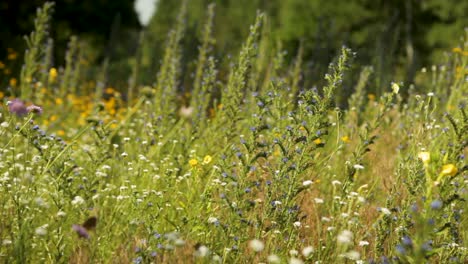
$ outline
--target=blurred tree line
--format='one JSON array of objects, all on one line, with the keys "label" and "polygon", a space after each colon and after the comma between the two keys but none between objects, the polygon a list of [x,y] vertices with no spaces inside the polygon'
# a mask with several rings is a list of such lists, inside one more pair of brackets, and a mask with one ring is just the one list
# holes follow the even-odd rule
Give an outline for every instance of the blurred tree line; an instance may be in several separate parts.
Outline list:
[{"label": "blurred tree line", "polygon": [[[303,82],[320,80],[342,45],[347,45],[357,52],[356,62],[360,65],[372,65],[374,70],[372,88],[378,93],[398,76],[399,80],[411,84],[419,67],[430,65],[443,57],[443,53],[455,46],[468,23],[468,1],[449,0],[277,0],[190,0],[182,43],[182,89],[190,89],[203,26],[206,20],[206,7],[211,3],[216,3],[214,26],[215,44],[211,53],[218,59],[218,68],[222,79],[228,74],[230,64],[236,56],[249,31],[249,25],[253,23],[257,10],[267,12],[267,19],[262,33],[264,49],[272,55],[281,49],[287,52],[285,58],[287,63],[293,61],[300,47],[303,51]],[[169,31],[173,28],[182,0],[158,0],[155,14],[146,28],[142,29],[138,22],[133,0],[59,0],[55,5],[50,35],[54,40],[54,65],[62,65],[69,38],[74,34],[87,43],[86,52],[90,65],[101,65],[107,57],[109,63],[105,68],[108,84],[125,91],[133,67],[137,63],[136,54],[141,52],[141,65],[138,83],[151,84],[155,81]],[[1,0],[0,5],[0,60],[6,62],[14,50],[20,59],[25,45],[21,36],[29,33],[33,28],[33,20],[36,10],[45,0],[31,0],[25,1]],[[138,51],[141,33],[145,31],[142,48]],[[15,68],[19,68],[23,60],[18,59]],[[96,73],[104,67],[96,66]]]},{"label": "blurred tree line", "polygon": [[[303,49],[303,68],[304,82],[308,79],[321,79],[329,64],[339,51],[342,45],[347,45],[357,52],[357,62],[361,65],[373,65],[374,90],[378,92],[386,87],[396,76],[406,83],[411,83],[414,79],[417,70],[443,58],[443,54],[456,46],[465,29],[468,25],[468,1],[447,0],[314,0],[191,0],[188,3],[188,13],[185,37],[183,41],[184,57],[187,63],[195,60],[197,51],[196,46],[200,43],[202,26],[205,20],[206,6],[210,3],[216,3],[214,28],[215,42],[213,54],[219,59],[231,55],[236,56],[249,31],[249,25],[254,21],[257,9],[266,12],[268,16],[264,37],[269,38],[270,47],[277,48],[281,42],[281,48],[287,51],[286,61],[294,59],[301,44]],[[152,59],[162,57],[165,37],[170,28],[174,25],[181,1],[159,0],[156,13],[148,25],[143,65],[153,73],[159,62]],[[227,65],[226,61],[222,61],[221,71]]]},{"label": "blurred tree line", "polygon": [[[112,65],[123,65],[122,60],[127,60],[128,56],[134,53],[136,46],[140,26],[137,15],[134,9],[134,0],[56,0],[52,15],[49,36],[51,40],[43,44],[53,46],[52,66],[57,67],[63,65],[68,44],[72,36],[77,35],[82,43],[86,43],[82,50],[86,53],[86,64],[101,63],[105,57],[109,57]],[[48,0],[0,0],[0,69],[0,82],[5,84],[5,80],[17,76],[24,61],[23,57],[26,44],[24,37],[34,30],[34,22],[37,8],[41,7]]]}]

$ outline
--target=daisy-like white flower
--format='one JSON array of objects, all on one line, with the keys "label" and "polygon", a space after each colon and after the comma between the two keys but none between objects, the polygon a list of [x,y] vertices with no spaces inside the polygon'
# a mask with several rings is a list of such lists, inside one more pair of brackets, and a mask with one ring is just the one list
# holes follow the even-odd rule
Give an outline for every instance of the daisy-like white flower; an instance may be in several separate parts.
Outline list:
[{"label": "daisy-like white flower", "polygon": [[258,252],[262,251],[264,248],[264,243],[261,241],[257,239],[252,239],[254,240],[249,241],[249,246],[253,251]]}]

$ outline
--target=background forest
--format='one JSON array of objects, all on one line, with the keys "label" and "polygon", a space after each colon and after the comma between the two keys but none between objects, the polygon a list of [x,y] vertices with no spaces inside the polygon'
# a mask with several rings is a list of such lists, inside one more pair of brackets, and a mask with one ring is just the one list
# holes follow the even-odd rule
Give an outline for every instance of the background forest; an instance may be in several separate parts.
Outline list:
[{"label": "background forest", "polygon": [[[284,50],[286,61],[292,61],[300,49],[303,55],[303,81],[307,85],[315,81],[326,72],[328,63],[338,54],[342,44],[352,48],[357,54],[357,63],[373,66],[374,72],[372,79],[374,92],[379,93],[396,76],[405,83],[414,83],[418,69],[444,60],[444,53],[450,50],[463,34],[463,28],[468,25],[468,2],[452,0],[394,0],[390,1],[376,0],[354,0],[350,1],[328,0],[220,0],[216,2],[213,35],[213,55],[221,61],[221,75],[226,76],[231,60],[225,59],[237,53],[249,30],[248,25],[254,22],[257,10],[265,11],[267,18],[262,30],[263,40],[259,47],[272,53],[276,50]],[[107,59],[105,85],[124,91],[130,77],[137,53],[141,54],[141,65],[139,81],[148,85],[155,81],[155,73],[159,69],[168,33],[173,28],[182,1],[158,0],[156,11],[148,26],[143,27],[139,24],[133,1],[112,0],[87,1],[63,0],[56,3],[50,35],[53,39],[54,52],[51,64],[57,66],[63,65],[67,44],[71,36],[75,35],[90,48],[86,50],[84,63],[102,66],[84,73],[91,80],[101,69]],[[3,88],[21,67],[22,55],[21,50],[26,46],[23,38],[32,28],[35,9],[45,1],[40,0],[18,1],[6,0],[0,3],[0,57],[1,65],[0,80]],[[205,0],[190,0],[188,6],[184,36],[181,44],[183,81],[180,89],[188,91],[192,88],[194,64],[202,38],[201,32],[206,14],[206,6],[213,1]],[[346,84],[349,93],[353,90]],[[142,49],[136,48],[143,42]]]}]

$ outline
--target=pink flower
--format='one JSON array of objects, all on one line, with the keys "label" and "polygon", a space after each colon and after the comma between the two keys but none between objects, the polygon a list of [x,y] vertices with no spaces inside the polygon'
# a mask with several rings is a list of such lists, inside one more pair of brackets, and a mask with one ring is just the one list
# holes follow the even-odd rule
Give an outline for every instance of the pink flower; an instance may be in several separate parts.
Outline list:
[{"label": "pink flower", "polygon": [[7,103],[9,111],[12,113],[17,115],[18,116],[23,116],[27,114],[28,112],[28,110],[25,104],[21,100],[17,99],[12,99],[14,100],[10,101]]},{"label": "pink flower", "polygon": [[72,229],[77,232],[77,233],[80,238],[89,239],[89,234],[86,228],[82,226],[77,224],[73,224]]},{"label": "pink flower", "polygon": [[21,117],[29,113],[42,114],[43,110],[41,107],[34,105],[34,104],[27,107],[26,106],[24,102],[17,98],[10,101],[7,103],[9,111],[14,114]]},{"label": "pink flower", "polygon": [[27,110],[30,114],[31,112],[37,114],[42,114],[43,110],[41,107],[34,105],[30,105],[32,106],[28,106],[27,109]]}]

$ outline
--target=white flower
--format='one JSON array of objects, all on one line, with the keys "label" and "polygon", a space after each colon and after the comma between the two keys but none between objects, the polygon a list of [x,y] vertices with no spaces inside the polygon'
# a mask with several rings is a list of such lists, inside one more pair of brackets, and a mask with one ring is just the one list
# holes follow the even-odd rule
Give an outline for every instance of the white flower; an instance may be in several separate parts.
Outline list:
[{"label": "white flower", "polygon": [[179,112],[179,113],[182,117],[187,118],[191,117],[192,114],[194,109],[192,108],[194,107],[190,107],[182,106]]},{"label": "white flower", "polygon": [[297,221],[293,223],[293,226],[297,228],[301,227],[301,222]]},{"label": "white flower", "polygon": [[292,256],[297,256],[299,253],[297,250],[293,249],[289,251],[289,254]]},{"label": "white flower", "polygon": [[355,164],[353,167],[355,168],[353,169],[360,170],[364,169],[364,166],[359,164]]},{"label": "white flower", "polygon": [[62,217],[66,216],[66,213],[62,211],[58,211],[60,212],[57,212],[56,216],[57,214],[57,217]]},{"label": "white flower", "polygon": [[214,256],[213,254],[212,261],[212,262],[217,263],[221,263],[222,260],[221,257],[215,254]]},{"label": "white flower", "polygon": [[204,257],[208,255],[210,251],[209,248],[203,245],[199,246],[195,253],[195,256],[200,257]]},{"label": "white flower", "polygon": [[208,219],[208,223],[213,224],[219,221],[218,220],[216,217],[209,217]]},{"label": "white flower", "polygon": [[303,261],[300,259],[293,257],[291,259],[290,257],[289,264],[303,264]]},{"label": "white flower", "polygon": [[272,201],[273,205],[277,206],[282,204],[282,202],[280,201],[273,201],[273,203]]},{"label": "white flower", "polygon": [[388,209],[384,207],[380,208],[380,210],[383,214],[387,215],[390,215],[391,213],[392,212]]},{"label": "white flower", "polygon": [[274,255],[269,255],[267,258],[268,263],[277,264],[278,264],[282,261],[281,260],[278,256],[273,254]]},{"label": "white flower", "polygon": [[340,185],[343,183],[339,182],[341,181],[335,180],[333,182],[332,180],[332,185]]},{"label": "white flower", "polygon": [[426,95],[429,97],[433,97],[435,94],[432,92],[430,92]]},{"label": "white flower", "polygon": [[348,230],[344,230],[338,235],[337,240],[339,244],[348,244],[352,243],[353,235],[354,234],[350,231]]},{"label": "white flower", "polygon": [[124,152],[120,155],[123,157],[127,157],[129,155],[125,152]]},{"label": "white flower", "polygon": [[181,246],[185,245],[185,241],[182,239],[178,238],[174,241],[174,245],[177,246]]},{"label": "white flower", "polygon": [[71,201],[72,205],[79,205],[84,203],[86,201],[80,196],[75,196],[73,200]]},{"label": "white flower", "polygon": [[360,256],[360,253],[356,251],[352,250],[352,251],[347,252],[344,256],[349,259],[354,260],[359,260]]},{"label": "white flower", "polygon": [[47,230],[48,224],[46,224],[42,226],[37,228],[36,229],[35,231],[36,235],[41,236],[45,236],[47,234]]},{"label": "white flower", "polygon": [[313,184],[313,181],[309,180],[307,180],[303,182],[303,186],[306,187],[307,187]]},{"label": "white flower", "polygon": [[315,203],[319,204],[323,204],[324,202],[324,200],[320,198],[314,198]]},{"label": "white flower", "polygon": [[249,246],[253,251],[258,252],[262,251],[264,248],[264,243],[261,241],[257,239],[252,239],[254,240],[249,241]]},{"label": "white flower", "polygon": [[367,241],[359,241],[359,246],[363,247],[364,246],[368,246],[369,244],[369,242]]},{"label": "white flower", "polygon": [[2,242],[2,245],[8,245],[12,244],[12,241],[8,239],[4,239]]},{"label": "white flower", "polygon": [[314,250],[312,246],[308,246],[308,247],[303,248],[302,253],[303,256],[307,258],[308,257],[312,254]]}]

